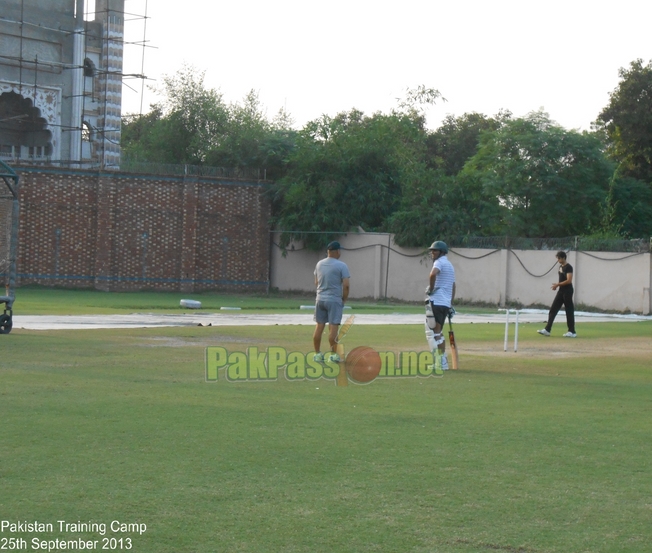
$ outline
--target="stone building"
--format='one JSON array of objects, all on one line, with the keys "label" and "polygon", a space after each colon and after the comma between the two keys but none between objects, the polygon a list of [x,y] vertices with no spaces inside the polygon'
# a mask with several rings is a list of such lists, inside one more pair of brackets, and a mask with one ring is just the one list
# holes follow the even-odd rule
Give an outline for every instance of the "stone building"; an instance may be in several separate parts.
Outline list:
[{"label": "stone building", "polygon": [[124,22],[124,0],[96,0],[94,13],[85,16],[85,0],[3,0],[0,16],[0,159],[15,163],[45,162],[72,167],[118,168],[120,161],[120,136]]}]

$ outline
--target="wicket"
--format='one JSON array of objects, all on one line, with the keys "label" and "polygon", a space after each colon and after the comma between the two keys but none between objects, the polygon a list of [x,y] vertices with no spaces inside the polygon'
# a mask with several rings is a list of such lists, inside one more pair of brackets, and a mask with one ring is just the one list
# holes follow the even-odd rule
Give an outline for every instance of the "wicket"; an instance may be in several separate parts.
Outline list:
[{"label": "wicket", "polygon": [[518,344],[518,324],[519,310],[515,309],[514,310],[506,309],[506,321],[505,325],[504,346],[504,351],[506,352],[508,348],[509,329],[509,325],[510,311],[513,311],[515,314],[515,322],[514,345],[514,352],[517,352]]}]

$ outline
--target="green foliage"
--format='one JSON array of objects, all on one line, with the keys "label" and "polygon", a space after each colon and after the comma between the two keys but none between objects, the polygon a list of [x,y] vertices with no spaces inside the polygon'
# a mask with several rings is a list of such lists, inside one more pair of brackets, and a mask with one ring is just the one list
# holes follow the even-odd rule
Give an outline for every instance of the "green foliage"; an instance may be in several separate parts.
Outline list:
[{"label": "green foliage", "polygon": [[398,99],[398,105],[401,111],[410,115],[424,117],[424,106],[435,105],[440,100],[445,102],[446,100],[438,90],[421,85],[414,89],[406,88],[405,97]]},{"label": "green foliage", "polygon": [[492,119],[474,112],[458,117],[448,116],[441,127],[426,137],[427,154],[419,178],[404,184],[401,206],[389,219],[387,229],[395,234],[395,243],[407,247],[419,247],[431,243],[435,236],[442,238],[475,234],[490,234],[494,232],[492,221],[496,215],[495,201],[486,197],[477,180],[458,174],[470,157],[476,154],[481,133],[499,129],[510,117],[510,113],[501,113]]},{"label": "green foliage", "polygon": [[286,174],[274,188],[276,211],[275,223],[277,228],[291,232],[282,238],[285,245],[291,236],[305,240],[307,247],[322,249],[328,237],[307,232],[344,231],[360,226],[367,231],[383,230],[386,221],[399,204],[403,186],[419,178],[424,169],[423,157],[425,132],[420,118],[409,114],[392,112],[389,116],[377,113],[369,118],[357,110],[332,117],[325,116],[309,123],[299,134],[296,148],[290,156]]},{"label": "green foliage", "polygon": [[482,197],[482,191],[471,180],[452,177],[431,170],[427,173],[428,179],[423,181],[420,186],[412,186],[406,189],[401,208],[394,213],[388,222],[388,230],[395,234],[395,243],[405,247],[425,247],[435,239],[449,240],[453,236],[492,234],[491,223],[491,204]]},{"label": "green foliage", "polygon": [[506,121],[511,118],[511,114],[507,112],[500,112],[494,119],[475,112],[465,114],[459,117],[449,115],[445,117],[440,127],[428,135],[427,139],[429,164],[436,168],[443,170],[446,175],[456,176],[462,169],[467,160],[477,153],[481,133],[497,130]]},{"label": "green foliage", "polygon": [[164,100],[147,114],[123,118],[122,147],[126,159],[158,163],[260,168],[274,184],[270,189],[273,208],[273,225],[283,231],[282,246],[294,238],[304,239],[307,247],[318,249],[339,233],[357,230],[393,232],[398,245],[420,247],[445,236],[514,236],[546,238],[580,235],[620,237],[646,237],[652,235],[652,65],[638,60],[619,72],[622,80],[599,117],[595,133],[568,131],[553,123],[542,111],[515,120],[508,111],[490,117],[477,113],[446,117],[438,130],[426,131],[424,107],[445,100],[438,90],[422,86],[407,90],[396,111],[368,116],[356,110],[312,120],[300,130],[293,130],[291,116],[282,110],[270,121],[254,90],[239,103],[226,104],[218,91],[204,87],[204,73],[187,66],[162,82]]},{"label": "green foliage", "polygon": [[160,123],[162,115],[160,106],[154,106],[150,112],[142,115],[127,115],[122,117],[121,143],[122,155],[127,158],[139,160],[148,159],[150,152],[156,151],[157,134],[156,130],[160,127]]},{"label": "green foliage", "polygon": [[496,199],[498,203],[498,218],[495,222],[498,234],[531,237],[556,237],[581,234],[599,222],[601,204],[606,197],[613,168],[602,152],[601,143],[595,135],[566,130],[554,124],[545,113],[535,112],[526,117],[508,121],[498,130],[483,135],[479,152],[465,165],[464,176],[480,184],[485,198]]},{"label": "green foliage", "polygon": [[291,122],[284,112],[280,112],[278,117],[272,122],[268,121],[256,91],[250,91],[245,97],[242,103],[230,105],[227,111],[228,115],[223,132],[206,157],[206,164],[210,166],[227,167],[280,167],[289,153],[294,148],[295,134],[290,128]]},{"label": "green foliage", "polygon": [[165,146],[162,153],[170,157],[157,160],[169,163],[180,163],[203,164],[208,153],[220,143],[220,139],[227,129],[229,114],[221,94],[214,90],[204,88],[204,72],[199,73],[187,66],[174,77],[167,76],[163,79],[167,97],[165,109],[166,116],[163,120],[163,129],[162,134],[165,138]]},{"label": "green foliage", "polygon": [[203,164],[207,155],[219,142],[219,138],[224,134],[229,116],[227,107],[218,91],[206,89],[204,85],[204,73],[185,65],[176,75],[163,77],[165,101],[161,104],[154,105],[151,113],[140,116],[128,116],[123,121],[123,129],[122,148],[126,155],[141,161],[174,164]]},{"label": "green foliage", "polygon": [[652,236],[652,187],[647,183],[635,178],[622,176],[615,180],[613,191],[614,213],[614,221],[618,222],[620,235],[636,238]]},{"label": "green foliage", "polygon": [[280,177],[280,172],[290,151],[294,148],[295,132],[291,130],[291,118],[281,110],[272,121],[268,121],[256,92],[252,91],[247,94],[241,103],[226,104],[218,91],[204,87],[204,72],[198,72],[190,66],[186,66],[175,75],[164,77],[162,93],[165,99],[162,104],[153,106],[151,113],[140,116],[128,116],[123,119],[122,147],[126,157],[142,161],[173,164],[187,164],[226,167],[261,167],[269,170],[268,178]]},{"label": "green foliage", "polygon": [[617,201],[615,201],[614,196],[617,172],[615,172],[610,181],[607,195],[604,202],[601,206],[600,218],[596,226],[589,229],[590,233],[583,236],[586,239],[618,239],[622,238],[622,224],[617,224],[616,217]]},{"label": "green foliage", "polygon": [[620,68],[619,75],[621,80],[618,86],[610,95],[609,103],[599,115],[597,123],[607,136],[610,155],[622,165],[623,175],[636,178],[652,185],[652,61],[645,65],[640,58],[630,63],[629,68]]},{"label": "green foliage", "polygon": [[600,217],[598,224],[590,228],[588,234],[583,235],[582,239],[613,240],[621,240],[630,236],[637,237],[652,235],[652,189],[646,184],[637,179],[621,176],[619,167],[614,173],[610,181],[607,197],[601,206]]},{"label": "green foliage", "polygon": [[609,103],[599,115],[596,128],[604,135],[608,154],[619,164],[618,177],[614,182],[613,196],[615,208],[614,219],[620,223],[623,235],[635,237],[648,237],[652,235],[652,61],[645,64],[638,58],[627,67],[619,70],[620,82],[618,86],[610,95]]}]

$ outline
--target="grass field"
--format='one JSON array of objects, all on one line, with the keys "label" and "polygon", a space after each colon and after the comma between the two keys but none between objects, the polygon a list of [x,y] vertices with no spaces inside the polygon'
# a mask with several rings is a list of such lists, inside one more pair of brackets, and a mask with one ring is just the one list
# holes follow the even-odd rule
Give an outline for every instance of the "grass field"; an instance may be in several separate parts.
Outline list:
[{"label": "grass field", "polygon": [[[530,324],[521,326],[518,353],[502,352],[504,324],[457,324],[462,369],[437,378],[378,379],[368,385],[339,388],[328,380],[257,383],[205,382],[204,354],[206,346],[222,346],[231,351],[277,346],[307,353],[313,328],[306,326],[157,328],[132,330],[34,331],[15,329],[0,340],[0,521],[53,523],[55,531],[13,532],[6,526],[0,538],[24,539],[33,552],[33,540],[96,540],[99,551],[105,538],[123,539],[107,546],[137,552],[560,552],[648,552],[651,544],[652,379],[650,373],[652,322],[583,324],[576,340],[539,337]],[[363,344],[381,351],[423,351],[426,344],[421,326],[358,326],[347,335],[347,349]],[[58,521],[147,525],[142,535],[126,526],[124,531],[58,532]],[[107,293],[105,308],[147,309],[166,298],[135,294],[124,300]],[[50,301],[42,313],[76,312],[74,295],[34,291]]]},{"label": "grass field", "polygon": [[[193,299],[201,301],[203,311],[219,311],[221,307],[240,307],[243,311],[265,313],[296,313],[302,305],[314,305],[314,294],[229,295],[209,292],[188,294],[165,292],[115,292],[109,293],[93,290],[50,289],[39,287],[27,287],[18,290],[14,310],[21,315],[52,315],[120,314],[137,312],[160,313],[180,313],[193,311],[181,308],[179,303],[181,299]],[[423,306],[419,301],[412,304],[394,301],[353,300],[347,304],[354,309],[356,313],[423,313]],[[476,313],[496,313],[496,307],[480,307],[476,306],[466,308]]]},{"label": "grass field", "polygon": [[[194,311],[180,308],[180,299],[193,299],[201,301],[203,311],[220,311],[220,307],[238,307],[248,312],[275,313],[296,313],[302,305],[314,304],[314,294],[305,296],[276,294],[270,295],[229,295],[209,292],[188,294],[164,292],[123,292],[107,293],[94,290],[73,290],[33,287],[18,290],[15,311],[23,315],[48,314],[82,315],[91,314],[120,314],[137,312],[160,313],[180,313]],[[382,302],[360,301],[350,304],[359,312],[394,312],[397,308],[404,312],[423,312],[423,306]]]}]

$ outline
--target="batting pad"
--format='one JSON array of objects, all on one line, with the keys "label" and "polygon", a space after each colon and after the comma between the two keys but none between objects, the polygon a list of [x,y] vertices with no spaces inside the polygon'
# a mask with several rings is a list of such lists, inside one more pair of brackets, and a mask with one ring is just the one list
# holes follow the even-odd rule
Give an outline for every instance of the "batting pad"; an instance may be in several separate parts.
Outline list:
[{"label": "batting pad", "polygon": [[431,352],[436,352],[440,344],[444,343],[444,338],[443,334],[439,334],[435,335],[432,329],[428,325],[426,322],[425,327],[425,333],[427,342],[430,348]]}]

